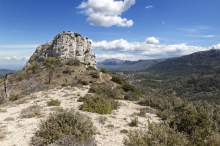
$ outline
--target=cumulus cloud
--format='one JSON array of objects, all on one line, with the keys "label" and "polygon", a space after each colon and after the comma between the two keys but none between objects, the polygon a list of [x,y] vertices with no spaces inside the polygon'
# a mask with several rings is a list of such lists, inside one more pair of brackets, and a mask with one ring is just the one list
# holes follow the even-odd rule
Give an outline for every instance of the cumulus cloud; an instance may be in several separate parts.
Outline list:
[{"label": "cumulus cloud", "polygon": [[16,70],[20,70],[24,65],[29,58],[30,57],[25,56],[21,57],[16,56],[13,56],[9,57],[0,57],[0,69],[7,69]]},{"label": "cumulus cloud", "polygon": [[[196,46],[192,46],[185,44],[172,44],[174,45],[157,44],[160,42],[153,39],[155,43],[149,43],[148,41],[142,42],[129,42],[126,40],[122,39],[118,39],[118,40],[109,41],[105,41],[93,42],[92,45],[94,51],[99,52],[104,52],[105,55],[97,54],[97,58],[101,59],[106,58],[122,58],[126,60],[135,59],[133,60],[144,59],[151,59],[162,58],[175,57],[190,54],[199,51],[204,51],[210,49],[211,47],[206,48],[204,47]],[[220,48],[220,44],[216,45],[215,44],[215,48]],[[150,40],[149,38],[145,40]],[[155,37],[150,37],[153,38],[154,38]],[[110,55],[113,54],[115,55]]]},{"label": "cumulus cloud", "polygon": [[29,57],[25,56],[20,57],[14,56],[10,57],[4,57],[0,58],[1,61],[26,61],[30,58]]},{"label": "cumulus cloud", "polygon": [[83,2],[76,8],[82,9],[84,10],[80,12],[88,16],[87,20],[90,24],[91,25],[109,27],[115,25],[123,27],[130,27],[133,25],[133,21],[126,18],[122,18],[121,15],[124,12],[128,10],[131,6],[135,4],[135,0],[123,0],[125,1],[119,0],[88,0],[87,2]]},{"label": "cumulus cloud", "polygon": [[158,44],[159,42],[159,40],[154,37],[150,37],[146,39],[146,43],[149,44]]},{"label": "cumulus cloud", "polygon": [[216,44],[218,45],[213,45],[214,49],[220,49],[220,44]]},{"label": "cumulus cloud", "polygon": [[147,7],[146,5],[146,9],[149,9],[154,7],[152,5],[148,5]]},{"label": "cumulus cloud", "polygon": [[39,46],[39,44],[14,44],[10,45],[0,45],[0,48],[10,49],[14,49],[25,48],[37,48],[35,47]]},{"label": "cumulus cloud", "polygon": [[146,59],[146,57],[142,56],[135,55],[129,54],[115,53],[117,54],[96,54],[97,61],[100,62],[105,60],[106,59],[116,59],[125,60],[129,60],[133,61],[135,60]]}]

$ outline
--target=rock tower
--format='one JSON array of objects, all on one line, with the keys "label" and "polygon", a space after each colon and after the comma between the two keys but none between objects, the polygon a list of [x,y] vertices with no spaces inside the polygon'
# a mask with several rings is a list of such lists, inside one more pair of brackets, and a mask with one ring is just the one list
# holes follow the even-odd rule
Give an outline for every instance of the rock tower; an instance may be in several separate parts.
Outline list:
[{"label": "rock tower", "polygon": [[77,59],[81,62],[86,64],[90,66],[92,66],[96,68],[96,57],[91,48],[91,42],[87,39],[89,38],[82,37],[80,34],[71,32],[72,31],[64,31],[56,36],[55,36],[54,40],[48,43],[38,46],[36,50],[32,56],[30,58],[26,64],[25,67],[29,66],[33,61],[40,63],[44,61],[46,57],[54,57],[62,59]]}]

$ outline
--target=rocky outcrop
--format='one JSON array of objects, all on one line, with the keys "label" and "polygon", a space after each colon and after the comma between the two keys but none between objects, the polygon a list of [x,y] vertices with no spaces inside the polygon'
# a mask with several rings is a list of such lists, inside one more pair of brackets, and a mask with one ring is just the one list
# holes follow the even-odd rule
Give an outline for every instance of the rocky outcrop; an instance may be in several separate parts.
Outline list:
[{"label": "rocky outcrop", "polygon": [[30,58],[26,64],[25,67],[30,66],[28,65],[34,61],[37,62],[42,62],[44,61],[46,57],[54,57],[64,59],[76,59],[83,63],[84,63],[90,66],[96,67],[96,57],[91,48],[91,42],[87,39],[89,38],[82,37],[80,34],[74,33],[70,31],[64,31],[56,36],[55,36],[54,40],[48,43],[38,46],[36,50],[32,56]]}]

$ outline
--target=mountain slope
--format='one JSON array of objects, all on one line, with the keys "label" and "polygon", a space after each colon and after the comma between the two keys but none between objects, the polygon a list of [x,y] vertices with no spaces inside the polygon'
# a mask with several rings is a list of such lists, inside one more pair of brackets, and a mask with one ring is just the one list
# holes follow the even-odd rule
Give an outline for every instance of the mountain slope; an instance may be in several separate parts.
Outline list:
[{"label": "mountain slope", "polygon": [[13,70],[1,69],[0,70],[0,77],[2,75],[3,76],[8,73],[15,72]]},{"label": "mountain slope", "polygon": [[213,50],[198,52],[188,55],[180,57],[168,59],[155,65],[150,67],[147,71],[151,71],[165,75],[174,76],[185,75],[200,72],[200,71],[211,70],[215,69],[220,68],[220,50],[212,49]]},{"label": "mountain slope", "polygon": [[111,71],[118,72],[122,72],[120,71],[124,72],[137,71],[141,71],[145,70],[151,66],[152,66],[164,60],[164,59],[147,60],[130,61],[128,60],[111,59],[110,59],[107,59],[102,62],[98,62],[97,64],[97,68],[99,69],[102,68],[106,68]]}]

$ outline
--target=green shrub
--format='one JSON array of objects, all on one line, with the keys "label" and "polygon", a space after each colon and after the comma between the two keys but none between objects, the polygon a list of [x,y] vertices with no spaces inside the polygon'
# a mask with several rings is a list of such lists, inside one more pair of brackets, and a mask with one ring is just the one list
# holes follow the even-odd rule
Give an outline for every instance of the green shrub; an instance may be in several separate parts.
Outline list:
[{"label": "green shrub", "polygon": [[122,133],[128,133],[129,131],[125,129],[123,129],[119,132]]},{"label": "green shrub", "polygon": [[53,69],[57,66],[59,65],[60,61],[61,60],[54,58],[56,57],[47,57],[44,61],[44,65],[51,69]]},{"label": "green shrub", "polygon": [[90,66],[86,69],[89,70],[98,70],[92,66]]},{"label": "green shrub", "polygon": [[138,130],[130,131],[129,132],[127,136],[129,138],[125,138],[124,141],[123,140],[125,146],[183,146],[190,145],[188,139],[183,135],[181,133],[177,133],[166,125],[150,124],[149,127],[149,131]]},{"label": "green shrub", "polygon": [[99,73],[92,73],[92,77],[95,78],[100,78],[100,77]]},{"label": "green shrub", "polygon": [[101,68],[100,71],[100,72],[105,73],[107,74],[108,72],[109,71],[105,68]]},{"label": "green shrub", "polygon": [[114,125],[112,124],[107,125],[108,128],[114,128]]},{"label": "green shrub", "polygon": [[90,93],[94,93],[103,97],[115,99],[119,99],[120,97],[120,96],[116,89],[112,89],[108,84],[104,83],[102,84],[94,84],[90,87],[89,92]]},{"label": "green shrub", "polygon": [[37,65],[37,63],[36,62],[32,62],[29,67],[30,70],[34,73],[36,73]]},{"label": "green shrub", "polygon": [[121,85],[124,83],[124,80],[117,76],[112,76],[112,80],[111,78],[112,81],[117,83]]},{"label": "green shrub", "polygon": [[134,92],[128,91],[124,98],[125,100],[136,101],[140,99],[139,95],[138,94]]},{"label": "green shrub", "polygon": [[138,117],[133,118],[135,119],[131,119],[130,127],[131,126],[139,127],[138,126],[138,122],[139,124],[138,119]]},{"label": "green shrub", "polygon": [[41,121],[39,125],[39,129],[32,138],[32,144],[34,145],[41,146],[50,144],[57,140],[64,138],[72,138],[78,141],[85,141],[89,139],[95,134],[96,134],[96,129],[93,125],[92,121],[89,117],[78,112],[76,112],[72,109],[70,110],[65,110],[61,112],[56,112],[49,115],[45,121]]},{"label": "green shrub", "polygon": [[81,110],[91,112],[102,114],[111,114],[113,109],[117,109],[118,105],[119,104],[115,101],[111,99],[100,97],[93,97],[95,96],[88,98],[84,98],[83,101],[83,105],[81,105]]},{"label": "green shrub", "polygon": [[145,117],[146,113],[146,110],[145,109],[141,109],[139,114],[141,117]]},{"label": "green shrub", "polygon": [[141,93],[137,88],[130,84],[126,83],[122,86],[122,89],[126,92],[130,91],[133,92],[137,93],[140,97],[141,95]]},{"label": "green shrub", "polygon": [[62,102],[57,99],[56,100],[52,99],[49,99],[51,100],[47,101],[47,105],[50,106],[59,106],[61,103]]}]

